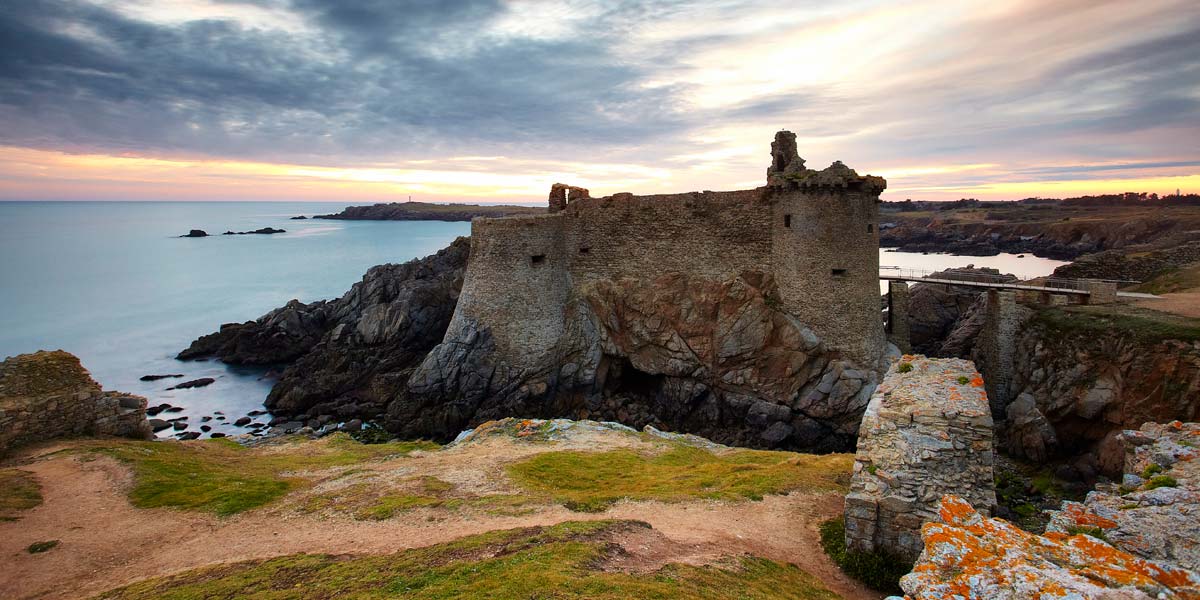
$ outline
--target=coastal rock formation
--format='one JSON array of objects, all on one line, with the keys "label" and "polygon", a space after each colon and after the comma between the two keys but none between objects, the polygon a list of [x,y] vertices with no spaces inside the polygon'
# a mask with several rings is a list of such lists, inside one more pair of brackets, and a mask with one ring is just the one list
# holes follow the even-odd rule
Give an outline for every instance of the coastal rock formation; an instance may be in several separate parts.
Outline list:
[{"label": "coastal rock formation", "polygon": [[822,171],[807,169],[795,150],[795,135],[784,130],[775,136],[767,186],[752,190],[641,196],[625,193],[594,199],[584,189],[555,184],[545,215],[473,220],[471,256],[459,304],[442,343],[424,360],[389,409],[388,428],[407,436],[426,431],[442,438],[480,421],[509,415],[614,419],[636,426],[651,424],[702,434],[720,442],[759,446],[832,450],[851,446],[886,348],[878,300],[877,204],[884,180],[860,175],[838,161]]},{"label": "coastal rock formation", "polygon": [[768,186],[752,190],[641,196],[625,193],[595,199],[584,189],[556,183],[546,206],[537,214],[473,220],[468,263],[465,239],[436,256],[402,266],[377,267],[342,300],[304,305],[296,301],[253,322],[227,326],[196,341],[180,358],[214,355],[225,361],[262,364],[292,362],[266,400],[273,412],[306,421],[325,415],[373,419],[386,408],[386,429],[403,437],[448,439],[476,423],[509,416],[607,419],[703,434],[719,442],[764,447],[840,450],[850,447],[887,352],[878,301],[877,203],[885,180],[861,175],[838,161],[822,171],[807,169],[795,152],[793,133],[777,134]]},{"label": "coastal rock formation", "polygon": [[[940,357],[969,358],[973,341],[983,327],[983,312],[980,306],[982,297],[979,288],[949,286],[942,284],[916,283],[910,286],[908,319],[910,344],[914,353]],[[930,277],[950,279],[970,279],[977,276],[988,281],[1009,282],[1018,280],[1015,276],[1004,274],[993,268],[977,268],[970,265],[964,268],[941,271]]]},{"label": "coastal rock formation", "polygon": [[152,435],[146,416],[146,398],[117,392],[104,392],[83,367],[77,357],[60,350],[14,356],[0,363],[0,455],[20,445],[60,438],[99,435],[147,438]]},{"label": "coastal rock formation", "polygon": [[1146,423],[1138,431],[1126,430],[1119,436],[1125,451],[1124,475],[1121,486],[1109,484],[1088,494],[1085,502],[1066,502],[1059,511],[1053,512],[1047,530],[1070,534],[1088,530],[1121,550],[1145,559],[1179,566],[1200,573],[1200,472],[1200,424],[1175,421],[1167,424]]},{"label": "coastal rock formation", "polygon": [[1121,429],[1134,428],[1148,421],[1196,420],[1200,414],[1200,342],[1171,338],[1171,331],[1145,317],[1045,308],[1036,312],[1017,335],[1008,394],[1012,401],[1004,407],[1006,421],[998,437],[998,443],[1014,456],[1040,461],[1060,457],[1076,457],[1085,479],[1094,478],[1097,470],[1112,475],[1119,474],[1124,456],[1115,440]]},{"label": "coastal rock formation", "polygon": [[1136,252],[1125,250],[1113,250],[1087,255],[1069,264],[1058,267],[1054,272],[1054,277],[1073,278],[1093,278],[1137,282],[1147,282],[1158,276],[1176,269],[1200,262],[1200,241],[1192,241],[1179,245]]},{"label": "coastal rock formation", "polygon": [[437,254],[402,264],[390,264],[374,267],[340,299],[305,304],[295,300],[255,321],[223,325],[218,332],[201,337],[177,357],[183,360],[212,356],[231,364],[271,365],[289,363],[267,399],[267,406],[285,414],[302,414],[315,408],[312,418],[326,413],[348,416],[376,416],[407,379],[408,372],[443,337],[460,290],[469,251],[469,240],[461,237]]},{"label": "coastal rock formation", "polygon": [[446,204],[410,202],[400,203],[383,203],[367,206],[350,206],[335,214],[315,215],[313,219],[358,220],[441,221],[470,221],[476,217],[497,217],[522,214],[537,214],[545,211],[539,207],[492,205]]},{"label": "coastal rock formation", "polygon": [[880,242],[882,247],[894,247],[906,252],[944,252],[962,255],[989,256],[1004,252],[1064,260],[1073,260],[1084,255],[1115,249],[1131,249],[1148,243],[1164,248],[1182,244],[1200,228],[1200,212],[1191,207],[1181,207],[1168,213],[1140,207],[1085,207],[1056,203],[1037,206],[988,202],[986,210],[969,204],[957,209],[954,204],[946,203],[933,210],[924,210],[908,213],[895,203],[885,204]]},{"label": "coastal rock formation", "polygon": [[927,523],[922,530],[925,549],[911,573],[903,577],[900,582],[908,600],[944,600],[954,598],[986,598],[990,600],[1043,600],[1047,598],[1103,598],[1117,600],[1186,599],[1200,597],[1200,575],[1191,570],[1134,556],[1090,535],[1053,532],[1040,536],[1022,530],[1004,520],[984,517],[960,496],[948,495],[942,499],[939,510],[940,522]]},{"label": "coastal rock formation", "polygon": [[970,502],[988,512],[996,504],[992,449],[993,423],[982,379],[971,363],[960,359],[935,359],[906,355],[893,365],[873,395],[862,419],[850,492],[846,497],[845,520],[847,550],[866,552],[881,551],[912,561],[922,552],[921,526],[937,518],[939,501],[945,493],[965,495]]},{"label": "coastal rock formation", "polygon": [[857,369],[846,361],[834,359],[817,336],[794,317],[773,307],[777,287],[771,276],[752,271],[724,284],[674,273],[649,281],[626,279],[596,283],[568,307],[569,318],[552,354],[555,358],[540,369],[519,369],[495,359],[496,342],[488,330],[472,325],[459,340],[441,344],[431,352],[409,382],[409,393],[398,396],[388,410],[388,428],[404,436],[450,437],[471,424],[512,415],[614,420],[636,427],[650,425],[702,435],[720,443],[765,447],[802,447],[831,450],[851,447],[876,377],[874,373]]}]

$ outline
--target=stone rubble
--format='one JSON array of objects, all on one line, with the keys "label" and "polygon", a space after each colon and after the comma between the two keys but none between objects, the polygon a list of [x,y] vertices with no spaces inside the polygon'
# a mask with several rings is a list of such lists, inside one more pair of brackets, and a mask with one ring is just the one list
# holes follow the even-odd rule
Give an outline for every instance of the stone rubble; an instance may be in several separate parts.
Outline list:
[{"label": "stone rubble", "polygon": [[0,363],[0,456],[20,445],[60,438],[99,435],[147,438],[152,436],[151,426],[146,417],[147,400],[143,397],[117,392],[104,392],[83,367],[78,358],[62,350],[38,352],[11,357]]}]

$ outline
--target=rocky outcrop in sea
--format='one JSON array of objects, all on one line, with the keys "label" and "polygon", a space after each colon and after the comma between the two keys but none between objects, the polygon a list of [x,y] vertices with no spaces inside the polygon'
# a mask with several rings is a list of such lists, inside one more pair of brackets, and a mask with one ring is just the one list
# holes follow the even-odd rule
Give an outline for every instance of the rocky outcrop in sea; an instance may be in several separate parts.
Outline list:
[{"label": "rocky outcrop in sea", "polygon": [[456,303],[469,251],[469,238],[460,238],[437,254],[407,263],[375,266],[340,299],[305,304],[294,300],[254,321],[223,325],[218,332],[201,337],[176,357],[183,360],[212,356],[230,364],[286,365],[265,404],[277,414],[317,418],[323,415],[372,418],[381,416],[396,390],[403,388],[410,372],[443,337]]}]

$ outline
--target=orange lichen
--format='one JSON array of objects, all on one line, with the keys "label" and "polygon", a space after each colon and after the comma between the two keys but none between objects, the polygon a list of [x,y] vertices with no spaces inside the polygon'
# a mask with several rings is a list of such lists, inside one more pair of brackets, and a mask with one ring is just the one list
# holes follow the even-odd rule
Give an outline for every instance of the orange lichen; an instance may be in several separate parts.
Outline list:
[{"label": "orange lichen", "polygon": [[982,377],[978,375],[971,380],[971,384],[973,387],[980,388],[984,386],[984,381]]}]

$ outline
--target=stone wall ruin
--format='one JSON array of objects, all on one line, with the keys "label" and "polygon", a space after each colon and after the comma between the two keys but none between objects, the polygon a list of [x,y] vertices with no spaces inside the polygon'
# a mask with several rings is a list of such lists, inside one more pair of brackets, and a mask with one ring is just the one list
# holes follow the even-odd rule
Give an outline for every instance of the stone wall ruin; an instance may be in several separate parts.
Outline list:
[{"label": "stone wall ruin", "polygon": [[937,520],[939,503],[945,494],[956,494],[987,513],[996,503],[993,474],[993,423],[982,379],[971,362],[959,359],[936,359],[907,355],[892,366],[873,395],[863,417],[850,491],[845,500],[845,525],[847,549],[866,552],[881,550],[912,561],[922,553],[921,525]]}]

